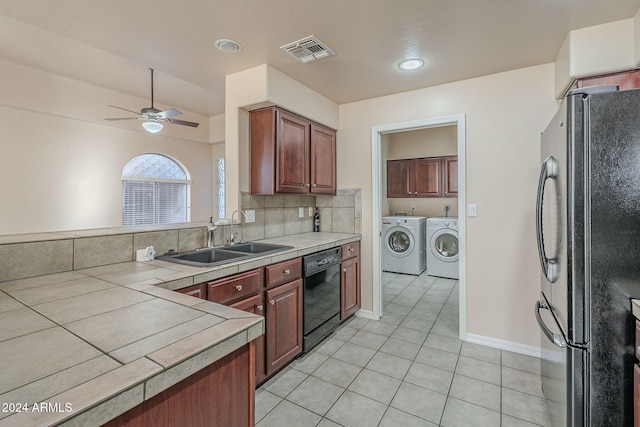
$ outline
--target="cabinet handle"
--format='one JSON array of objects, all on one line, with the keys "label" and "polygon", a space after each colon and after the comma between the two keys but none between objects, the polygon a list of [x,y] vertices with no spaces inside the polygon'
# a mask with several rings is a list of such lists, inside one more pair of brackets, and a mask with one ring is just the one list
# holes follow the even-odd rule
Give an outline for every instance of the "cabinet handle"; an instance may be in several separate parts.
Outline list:
[{"label": "cabinet handle", "polygon": [[342,271],[346,273],[347,271],[346,267],[345,269],[344,267]]},{"label": "cabinet handle", "polygon": [[411,195],[412,194],[409,190],[408,194]]},{"label": "cabinet handle", "polygon": [[310,187],[310,184],[306,184],[306,187]]},{"label": "cabinet handle", "polygon": [[284,272],[285,275],[289,275],[291,273],[290,269],[285,269]]},{"label": "cabinet handle", "polygon": [[316,187],[317,185],[318,184],[313,184],[313,187]]},{"label": "cabinet handle", "polygon": [[417,192],[414,192],[414,195],[417,195]]},{"label": "cabinet handle", "polygon": [[275,306],[275,301],[276,300],[272,299],[269,301],[269,304],[273,306],[274,304]]},{"label": "cabinet handle", "polygon": [[236,291],[240,292],[241,290],[242,292],[243,286],[240,284],[235,286]]},{"label": "cabinet handle", "polygon": [[262,306],[261,304],[257,306],[257,310],[259,311],[263,311],[263,307],[264,309],[263,304]]}]

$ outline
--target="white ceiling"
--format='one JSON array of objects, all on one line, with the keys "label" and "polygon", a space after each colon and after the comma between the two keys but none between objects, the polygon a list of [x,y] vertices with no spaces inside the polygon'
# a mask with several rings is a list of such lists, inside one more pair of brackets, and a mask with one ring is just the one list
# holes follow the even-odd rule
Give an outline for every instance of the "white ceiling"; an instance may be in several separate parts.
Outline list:
[{"label": "white ceiling", "polygon": [[[567,34],[571,30],[632,17],[640,7],[640,0],[434,0],[100,0],[0,0],[0,57],[142,97],[148,97],[148,67],[156,69],[156,100],[208,116],[223,114],[225,75],[266,63],[340,104],[553,61]],[[283,53],[278,47],[313,34],[336,52],[335,56],[304,64]],[[408,55],[425,58],[426,66],[414,72],[399,72],[396,64]],[[214,42],[222,37],[236,40],[244,47],[239,54],[224,54],[215,49]]]}]

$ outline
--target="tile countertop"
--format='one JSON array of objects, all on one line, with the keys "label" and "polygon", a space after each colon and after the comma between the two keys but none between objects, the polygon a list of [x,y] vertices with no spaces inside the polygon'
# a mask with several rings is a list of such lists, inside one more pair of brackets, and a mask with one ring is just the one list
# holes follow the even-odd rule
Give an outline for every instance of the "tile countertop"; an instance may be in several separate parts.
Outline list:
[{"label": "tile countertop", "polygon": [[212,268],[193,267],[157,260],[149,262],[128,262],[0,283],[0,359],[3,365],[0,384],[0,426],[47,426],[57,424],[85,426],[98,426],[177,383],[261,335],[265,329],[262,317],[171,291],[358,240],[360,235],[337,233],[306,233],[261,241],[294,246],[291,250]]}]

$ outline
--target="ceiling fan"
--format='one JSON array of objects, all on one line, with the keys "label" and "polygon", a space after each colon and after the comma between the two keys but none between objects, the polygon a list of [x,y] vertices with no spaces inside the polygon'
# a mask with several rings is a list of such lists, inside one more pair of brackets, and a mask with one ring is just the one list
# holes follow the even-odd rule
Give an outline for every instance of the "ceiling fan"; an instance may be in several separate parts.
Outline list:
[{"label": "ceiling fan", "polygon": [[154,107],[154,95],[153,76],[154,70],[150,68],[151,74],[151,107],[143,108],[138,112],[111,105],[107,106],[130,112],[139,115],[139,117],[115,118],[104,118],[109,121],[130,120],[144,120],[143,125],[144,129],[151,133],[156,133],[161,131],[164,127],[163,122],[179,125],[194,127],[198,127],[200,123],[198,123],[175,119],[171,118],[183,114],[183,113],[178,110],[173,108],[163,111],[161,111]]}]

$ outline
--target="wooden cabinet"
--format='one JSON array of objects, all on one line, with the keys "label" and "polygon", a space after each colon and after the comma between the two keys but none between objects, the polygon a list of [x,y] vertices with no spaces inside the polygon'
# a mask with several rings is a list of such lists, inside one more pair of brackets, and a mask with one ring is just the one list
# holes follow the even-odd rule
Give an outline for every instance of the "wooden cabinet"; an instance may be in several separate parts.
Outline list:
[{"label": "wooden cabinet", "polygon": [[[265,380],[266,376],[265,353],[265,335],[263,335],[254,340],[255,346],[255,383],[258,384]],[[256,295],[243,299],[232,304],[229,306],[237,309],[254,314],[263,316],[265,315],[263,293],[261,292]]]},{"label": "wooden cabinet", "polygon": [[208,284],[204,283],[199,284],[180,289],[177,290],[177,292],[196,297],[202,299],[207,299],[207,285]]},{"label": "wooden cabinet", "polygon": [[208,283],[208,299],[221,304],[227,304],[257,293],[262,290],[263,278],[263,270],[260,268],[213,281]]},{"label": "wooden cabinet", "polygon": [[391,160],[387,160],[387,198],[417,198],[457,196],[457,156],[448,156],[446,157],[437,157]]},{"label": "wooden cabinet", "polygon": [[206,283],[209,300],[265,317],[265,334],[255,340],[255,383],[259,384],[276,372],[299,354],[302,349],[302,263],[300,257],[226,277]]},{"label": "wooden cabinet", "polygon": [[340,278],[341,292],[340,320],[343,321],[355,313],[361,307],[361,278],[360,255],[360,242],[355,242],[343,245],[342,244],[341,280]]},{"label": "wooden cabinet", "polygon": [[442,180],[444,188],[443,189],[443,197],[457,197],[458,193],[458,160],[457,156],[448,156],[442,158],[443,166],[443,178]]},{"label": "wooden cabinet", "polygon": [[276,107],[268,107],[250,112],[250,188],[251,194],[336,194],[336,132],[330,129]]},{"label": "wooden cabinet", "polygon": [[105,424],[104,427],[143,427],[152,426],[165,427],[180,426],[203,427],[254,426],[255,388],[252,359],[253,343],[250,343],[233,352],[184,380],[144,402]]},{"label": "wooden cabinet", "polygon": [[266,311],[266,372],[268,376],[280,369],[302,351],[302,309],[303,305],[302,296],[302,279],[298,279],[265,291]]},{"label": "wooden cabinet", "polygon": [[630,70],[627,71],[603,75],[586,77],[579,79],[577,79],[570,89],[582,88],[590,86],[612,84],[618,85],[620,91],[640,88],[640,70]]}]

